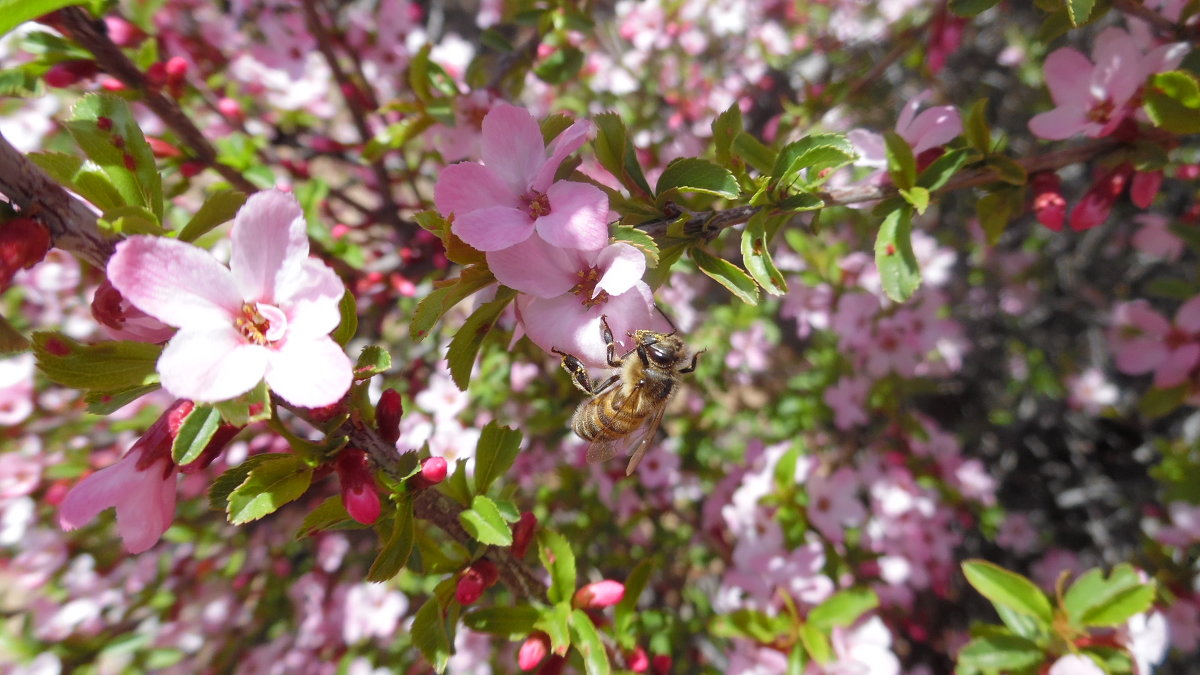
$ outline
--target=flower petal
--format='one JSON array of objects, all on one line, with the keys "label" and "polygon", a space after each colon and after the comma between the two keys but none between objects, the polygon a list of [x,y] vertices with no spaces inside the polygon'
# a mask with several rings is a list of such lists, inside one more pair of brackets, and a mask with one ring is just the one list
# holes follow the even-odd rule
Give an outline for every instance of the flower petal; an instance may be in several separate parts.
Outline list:
[{"label": "flower petal", "polygon": [[1082,132],[1091,124],[1086,115],[1086,109],[1079,107],[1060,106],[1052,110],[1038,114],[1031,118],[1028,124],[1030,131],[1040,138],[1051,140],[1064,140]]},{"label": "flower petal", "polygon": [[592,122],[585,120],[578,120],[554,139],[548,150],[550,157],[539,169],[531,184],[532,189],[539,192],[545,192],[552,183],[556,172],[565,158],[579,148],[587,139],[593,128]]},{"label": "flower petal", "polygon": [[500,283],[524,293],[543,298],[551,298],[567,292],[577,283],[578,266],[571,256],[562,248],[551,246],[535,233],[519,244],[486,254],[488,266]]},{"label": "flower petal", "polygon": [[268,190],[252,195],[237,213],[231,236],[233,248],[229,265],[244,300],[277,304],[277,293],[298,283],[303,273],[302,266],[309,253],[304,214],[294,195],[276,190]]},{"label": "flower petal", "polygon": [[434,201],[439,213],[448,218],[453,214],[457,218],[473,211],[496,206],[505,206],[513,208],[521,208],[520,192],[513,190],[490,169],[475,163],[459,163],[445,168],[441,171],[434,190]]},{"label": "flower petal", "polygon": [[107,267],[107,274],[112,285],[135,307],[166,324],[180,328],[219,325],[231,325],[233,313],[240,309],[242,299],[231,273],[206,251],[186,243],[162,237],[134,236],[119,244]]},{"label": "flower petal", "polygon": [[550,186],[546,194],[550,204],[550,213],[535,220],[538,232],[550,245],[586,250],[595,250],[603,247],[608,242],[608,228],[606,220],[608,212],[608,196],[597,187],[582,183],[560,181]]},{"label": "flower petal", "polygon": [[922,111],[905,130],[903,137],[912,144],[914,154],[918,155],[926,150],[944,145],[963,133],[960,114],[954,106],[939,106]]},{"label": "flower petal", "polygon": [[545,145],[538,123],[526,109],[500,102],[485,116],[482,125],[482,162],[508,185],[512,192],[519,195],[526,192],[538,170],[546,160]]},{"label": "flower petal", "polygon": [[1059,106],[1068,105],[1085,109],[1091,102],[1090,86],[1093,68],[1092,62],[1082,53],[1072,47],[1063,47],[1052,52],[1047,58],[1044,65],[1045,80],[1052,99]]},{"label": "flower petal", "polygon": [[1200,296],[1188,300],[1178,309],[1175,316],[1175,325],[1184,330],[1190,333],[1200,333]]},{"label": "flower petal", "polygon": [[175,396],[199,402],[216,402],[234,398],[252,389],[263,377],[266,371],[269,350],[263,346],[246,343],[240,334],[230,326],[206,330],[181,330],[167,345],[157,363],[163,387]]},{"label": "flower petal", "polygon": [[1126,374],[1135,375],[1143,374],[1156,369],[1168,358],[1168,353],[1163,343],[1157,340],[1148,338],[1134,338],[1122,345],[1115,355],[1114,359],[1117,369]]},{"label": "flower petal", "polygon": [[501,250],[525,241],[534,231],[534,222],[524,210],[500,206],[495,206],[457,215],[451,225],[452,232],[473,248],[485,252]]},{"label": "flower petal", "polygon": [[1192,343],[1183,346],[1170,352],[1165,361],[1158,366],[1155,373],[1154,386],[1161,389],[1170,388],[1181,384],[1187,380],[1190,372],[1200,360],[1200,345]]},{"label": "flower petal", "polygon": [[118,531],[128,552],[134,554],[143,552],[153,547],[173,521],[176,496],[176,472],[173,468],[168,472],[163,462],[156,462],[139,474],[138,485],[126,486],[134,493],[116,505],[116,515]]},{"label": "flower petal", "polygon": [[328,337],[315,339],[288,340],[278,349],[271,352],[266,374],[266,381],[271,390],[292,404],[305,407],[319,407],[336,403],[348,391],[352,378],[352,364],[340,346]]},{"label": "flower petal", "polygon": [[603,271],[603,275],[596,285],[596,292],[605,291],[611,296],[617,296],[625,293],[641,280],[646,268],[645,255],[634,246],[623,243],[614,243],[603,249],[597,259],[596,266]]},{"label": "flower petal", "polygon": [[301,268],[304,275],[300,283],[289,290],[288,297],[284,301],[288,317],[288,336],[315,337],[329,334],[339,323],[341,319],[339,304],[345,292],[345,286],[335,272],[324,263],[310,257]]},{"label": "flower petal", "polygon": [[108,466],[85,477],[73,486],[63,500],[59,508],[59,523],[64,530],[72,530],[81,527],[91,520],[103,510],[113,507],[128,494],[130,484],[134,479],[138,455],[127,454],[115,464]]}]

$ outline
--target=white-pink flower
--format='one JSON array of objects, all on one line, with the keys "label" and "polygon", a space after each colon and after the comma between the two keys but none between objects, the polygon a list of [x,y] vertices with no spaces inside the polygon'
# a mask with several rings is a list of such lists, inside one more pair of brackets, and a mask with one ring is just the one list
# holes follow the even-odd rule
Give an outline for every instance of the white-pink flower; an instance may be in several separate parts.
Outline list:
[{"label": "white-pink flower", "polygon": [[525,242],[535,230],[546,241],[555,246],[595,250],[604,246],[608,238],[607,218],[609,201],[603,191],[592,185],[568,181],[554,181],[554,176],[563,160],[582,145],[591,129],[590,123],[580,120],[561,133],[547,149],[537,122],[527,110],[507,104],[497,104],[485,117],[482,124],[482,164],[464,162],[447,167],[440,175],[435,188],[434,200],[439,212],[452,220],[451,231],[472,247],[482,251],[497,251]]},{"label": "white-pink flower", "polygon": [[163,387],[175,396],[201,402],[227,401],[252,389],[263,377],[274,392],[296,406],[319,407],[337,402],[348,389],[352,378],[352,365],[340,346],[328,336],[340,321],[338,304],[346,289],[333,271],[321,261],[308,258],[309,249],[303,213],[294,196],[274,190],[252,195],[237,214],[231,235],[233,249],[229,269],[201,248],[163,237],[135,236],[120,244],[106,269],[111,283],[138,309],[179,330],[164,349],[157,366]]},{"label": "white-pink flower", "polygon": [[1137,300],[1119,305],[1114,310],[1113,324],[1110,334],[1117,369],[1127,374],[1138,375],[1150,372],[1155,372],[1154,387],[1170,388],[1183,383],[1200,361],[1200,295],[1184,303],[1178,310],[1172,323],[1156,311],[1145,300]]},{"label": "white-pink flower", "polygon": [[87,476],[72,488],[61,504],[59,514],[60,525],[67,530],[75,529],[85,524],[105,509],[115,507],[118,530],[126,549],[131,553],[141,553],[154,545],[173,520],[176,498],[176,468],[167,455],[139,470],[138,465],[144,454],[142,447],[136,446],[117,463]]}]

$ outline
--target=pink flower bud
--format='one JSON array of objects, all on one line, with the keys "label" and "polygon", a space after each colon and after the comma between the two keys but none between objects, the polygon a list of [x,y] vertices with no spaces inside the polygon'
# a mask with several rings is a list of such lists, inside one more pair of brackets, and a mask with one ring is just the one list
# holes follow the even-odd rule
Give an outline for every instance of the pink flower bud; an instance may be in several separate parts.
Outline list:
[{"label": "pink flower bud", "polygon": [[526,511],[522,513],[518,522],[513,525],[513,542],[510,549],[513,555],[518,558],[524,557],[533,538],[537,523],[537,517],[531,512]]},{"label": "pink flower bud", "polygon": [[165,65],[165,69],[168,83],[175,84],[182,82],[188,72],[189,66],[188,61],[181,57],[176,56],[168,60]]},{"label": "pink flower bud", "polygon": [[400,394],[394,388],[388,388],[383,390],[376,408],[376,423],[380,436],[388,443],[395,444],[400,436],[400,424],[403,413],[403,406]]},{"label": "pink flower bud", "polygon": [[43,80],[47,86],[57,88],[63,88],[71,86],[77,83],[81,78],[68,67],[66,63],[59,63],[48,69],[43,75]]},{"label": "pink flower bud", "polygon": [[124,83],[113,77],[109,76],[101,79],[100,85],[104,90],[115,93],[123,91],[127,88]]},{"label": "pink flower bud", "polygon": [[146,139],[155,157],[162,158],[176,158],[182,156],[182,152],[175,146],[160,138],[149,136]]},{"label": "pink flower bud", "polygon": [[639,673],[646,672],[649,668],[650,664],[649,659],[645,651],[642,647],[638,646],[632,651],[626,653],[626,660],[628,668],[634,672]]},{"label": "pink flower bud", "polygon": [[547,634],[539,631],[532,634],[523,643],[518,652],[518,667],[523,671],[529,671],[536,667],[549,653],[550,642]]},{"label": "pink flower bud", "polygon": [[243,117],[243,111],[239,102],[232,98],[224,97],[217,102],[217,110],[224,116],[233,120],[241,120]]},{"label": "pink flower bud", "polygon": [[625,588],[622,583],[612,580],[604,580],[583,586],[577,590],[572,600],[573,607],[584,609],[594,609],[606,607],[617,604],[624,596]]},{"label": "pink flower bud", "polygon": [[422,479],[429,485],[435,485],[445,480],[448,470],[448,463],[444,458],[438,457],[431,457],[423,461],[421,472]]},{"label": "pink flower bud", "polygon": [[1134,204],[1143,209],[1148,209],[1152,204],[1155,197],[1158,193],[1163,181],[1163,171],[1153,171],[1151,172],[1136,172],[1133,176],[1130,188],[1130,199]]},{"label": "pink flower bud", "polygon": [[114,15],[110,15],[103,18],[106,27],[108,37],[117,45],[123,47],[128,47],[135,46],[145,35],[140,28],[123,18]]},{"label": "pink flower bud", "polygon": [[365,524],[373,524],[381,515],[381,503],[377,492],[375,480],[370,469],[365,452],[357,448],[347,447],[340,452],[335,463],[335,468],[338,474],[342,495],[342,500],[348,514],[356,521]]}]

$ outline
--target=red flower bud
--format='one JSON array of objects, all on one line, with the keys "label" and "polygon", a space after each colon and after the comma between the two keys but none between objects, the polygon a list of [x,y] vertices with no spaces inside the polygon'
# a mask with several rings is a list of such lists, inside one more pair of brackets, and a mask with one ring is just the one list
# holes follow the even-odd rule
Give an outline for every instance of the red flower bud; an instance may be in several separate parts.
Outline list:
[{"label": "red flower bud", "polygon": [[597,609],[617,604],[624,596],[625,588],[622,583],[612,580],[603,580],[584,586],[577,590],[572,600],[573,607],[583,609]]},{"label": "red flower bud", "polygon": [[23,217],[18,217],[0,225],[0,289],[6,288],[18,270],[30,268],[43,260],[52,243],[49,231],[42,223]]},{"label": "red flower bud", "polygon": [[1061,180],[1057,174],[1051,173],[1037,173],[1031,179],[1031,185],[1033,197],[1032,207],[1038,221],[1054,231],[1060,231],[1064,225],[1066,212],[1066,202],[1062,195]]},{"label": "red flower bud", "polygon": [[189,65],[186,59],[176,56],[168,60],[165,65],[166,74],[168,83],[173,84],[181,83],[186,76],[189,68]]},{"label": "red flower bud", "polygon": [[1118,167],[1099,176],[1088,191],[1072,211],[1070,217],[1070,224],[1074,231],[1085,231],[1103,223],[1107,219],[1116,200],[1124,190],[1133,172],[1132,165],[1123,164]]},{"label": "red flower bud", "polygon": [[537,524],[537,517],[531,512],[526,511],[522,513],[518,522],[513,525],[513,542],[510,549],[513,555],[518,558],[524,557],[533,538]]},{"label": "red flower bud", "polygon": [[553,653],[545,662],[542,667],[538,672],[538,675],[561,675],[565,668],[566,662],[565,657]]},{"label": "red flower bud", "polygon": [[395,444],[400,436],[400,424],[403,413],[403,406],[400,394],[394,388],[388,388],[383,390],[376,408],[376,423],[380,436],[388,443]]},{"label": "red flower bud", "polygon": [[1162,171],[1153,171],[1151,172],[1136,172],[1133,176],[1130,188],[1130,199],[1137,206],[1143,209],[1149,209],[1158,193],[1162,184],[1164,175]]},{"label": "red flower bud", "polygon": [[460,605],[467,606],[472,604],[480,598],[485,588],[482,580],[478,574],[473,569],[469,569],[459,580],[456,587],[455,596]]},{"label": "red flower bud", "polygon": [[[47,86],[57,88],[63,88],[72,86],[85,77],[79,73],[77,69],[72,67],[72,62],[67,61],[56,64],[47,70],[43,75],[43,80]],[[86,62],[93,64],[93,75],[95,71],[94,62]]]},{"label": "red flower bud", "polygon": [[669,655],[661,654],[653,657],[651,661],[651,670],[654,675],[668,675],[672,666],[672,659]]},{"label": "red flower bud", "polygon": [[539,631],[530,635],[524,642],[518,652],[518,667],[523,671],[529,671],[536,667],[549,653],[550,643],[547,633]]},{"label": "red flower bud", "polygon": [[335,465],[341,488],[342,500],[348,514],[355,520],[363,524],[373,524],[381,515],[381,505],[374,478],[365,453],[358,448],[348,447],[339,452]]},{"label": "red flower bud", "polygon": [[155,157],[162,158],[174,158],[182,156],[182,152],[176,147],[160,138],[149,136],[146,139]]},{"label": "red flower bud", "polygon": [[472,569],[477,572],[486,588],[493,586],[499,580],[499,570],[497,566],[489,560],[481,558],[472,564]]},{"label": "red flower bud", "polygon": [[194,177],[204,170],[205,166],[203,162],[197,161],[186,161],[180,164],[180,173],[186,178]]},{"label": "red flower bud", "polygon": [[167,83],[167,77],[166,64],[160,61],[152,64],[147,68],[145,74],[148,84],[153,87],[161,87]]}]

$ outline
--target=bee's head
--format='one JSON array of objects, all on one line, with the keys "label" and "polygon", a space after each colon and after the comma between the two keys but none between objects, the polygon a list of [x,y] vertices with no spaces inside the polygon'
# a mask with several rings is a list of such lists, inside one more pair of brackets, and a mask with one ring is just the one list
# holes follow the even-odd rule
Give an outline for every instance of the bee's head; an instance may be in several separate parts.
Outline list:
[{"label": "bee's head", "polygon": [[647,331],[638,331],[636,338],[639,347],[638,351],[645,356],[646,360],[656,366],[663,368],[672,368],[683,360],[685,348],[682,341],[673,335]]}]

